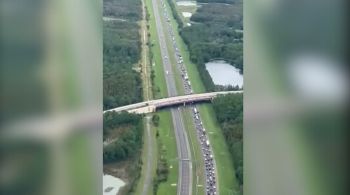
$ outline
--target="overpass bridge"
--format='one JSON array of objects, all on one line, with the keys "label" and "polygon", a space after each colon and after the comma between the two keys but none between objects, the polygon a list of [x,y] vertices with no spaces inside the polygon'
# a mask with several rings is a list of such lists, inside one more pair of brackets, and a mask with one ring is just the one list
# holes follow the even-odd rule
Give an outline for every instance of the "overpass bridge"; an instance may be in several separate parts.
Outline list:
[{"label": "overpass bridge", "polygon": [[230,94],[238,93],[242,93],[244,91],[225,91],[221,92],[214,92],[208,93],[194,94],[179,96],[170,97],[142,102],[128,105],[111,109],[103,111],[105,112],[103,113],[112,111],[119,112],[126,111],[132,113],[136,113],[141,114],[154,112],[158,109],[175,105],[190,103],[201,102],[206,101],[210,101],[214,98],[219,95]]}]

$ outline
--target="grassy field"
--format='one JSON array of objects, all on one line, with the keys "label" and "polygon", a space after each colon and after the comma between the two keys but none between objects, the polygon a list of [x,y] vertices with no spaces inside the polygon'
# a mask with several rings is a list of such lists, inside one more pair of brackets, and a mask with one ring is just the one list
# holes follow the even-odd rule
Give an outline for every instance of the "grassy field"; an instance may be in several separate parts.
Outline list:
[{"label": "grassy field", "polygon": [[149,31],[150,35],[149,39],[152,46],[151,47],[151,51],[153,54],[152,69],[154,70],[155,74],[154,84],[155,84],[154,88],[159,88],[159,93],[155,93],[154,96],[155,99],[166,97],[167,97],[167,88],[164,75],[164,70],[162,65],[162,61],[159,42],[158,41],[158,36],[157,32],[156,27],[151,0],[145,0],[146,6],[148,11],[150,15],[149,26]]},{"label": "grassy field", "polygon": [[[209,139],[214,153],[217,170],[218,178],[218,186],[220,194],[235,194],[239,191],[232,160],[227,146],[220,127],[216,120],[216,117],[213,109],[211,105],[207,104],[204,104],[199,107],[201,118],[202,116],[204,127],[212,134],[209,134]],[[191,62],[189,56],[189,52],[187,46],[183,41],[177,30],[178,24],[172,16],[171,19],[171,23],[175,31],[176,40],[179,48],[183,57],[186,67],[194,92],[197,93],[205,92],[205,88],[200,78],[196,65]],[[187,124],[186,127],[189,131],[191,125]],[[170,14],[171,12],[169,6],[167,6]],[[180,78],[179,74],[176,78]],[[231,173],[233,174],[226,174]]]},{"label": "grassy field", "polygon": [[160,121],[158,129],[159,135],[159,139],[163,142],[163,148],[161,149],[166,151],[166,155],[165,157],[167,160],[169,164],[169,172],[168,179],[167,181],[160,184],[158,188],[157,194],[162,195],[167,194],[171,195],[173,194],[175,195],[177,191],[178,173],[178,162],[177,155],[176,140],[174,132],[171,121],[172,121],[170,112],[166,110],[165,110],[157,112],[157,113],[160,117]]},{"label": "grassy field", "polygon": [[[140,179],[138,183],[137,187],[134,194],[136,195],[141,194],[142,194],[143,187],[145,180],[145,175],[146,169],[144,168],[148,165],[146,164],[148,157],[148,150],[149,144],[151,144],[153,148],[154,152],[154,157],[158,156],[157,155],[157,146],[155,138],[156,136],[156,132],[152,127],[151,129],[151,133],[152,139],[151,143],[148,143],[147,139],[146,130],[147,122],[150,122],[150,120],[144,119],[144,125],[145,133],[143,139],[143,143],[144,143],[143,147],[142,158],[143,166]],[[152,195],[153,186],[152,183],[150,183],[149,190],[147,195]],[[152,167],[152,175],[156,174],[155,173],[157,164],[155,163],[154,163]],[[156,162],[158,161],[154,160],[154,162]]]}]

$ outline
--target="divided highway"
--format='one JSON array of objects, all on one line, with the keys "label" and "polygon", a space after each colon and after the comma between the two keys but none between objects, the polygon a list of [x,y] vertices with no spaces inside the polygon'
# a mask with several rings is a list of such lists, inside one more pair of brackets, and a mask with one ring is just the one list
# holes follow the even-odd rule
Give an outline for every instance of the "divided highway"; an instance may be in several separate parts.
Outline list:
[{"label": "divided highway", "polygon": [[[171,111],[175,134],[176,139],[178,156],[179,160],[179,175],[177,187],[177,194],[182,195],[188,195],[192,194],[192,168],[191,153],[189,147],[189,143],[182,118],[182,114],[177,108],[172,108]],[[159,43],[161,50],[161,55],[165,73],[165,77],[168,94],[170,97],[178,95],[176,87],[175,80],[172,73],[172,66],[169,57],[169,53],[167,47],[167,43],[165,39],[165,35],[161,21],[161,17],[159,11],[159,0],[152,0],[152,3],[155,19],[158,36]]]},{"label": "divided highway", "polygon": [[[214,154],[211,147],[210,142],[205,129],[202,122],[199,111],[194,105],[190,105],[192,118],[193,118],[194,126],[196,130],[198,142],[200,143],[202,158],[204,162],[204,177],[206,178],[205,183],[205,193],[209,195],[214,195],[219,194],[217,190],[217,177],[216,166]],[[170,21],[171,14],[168,13],[166,4],[164,1],[166,0],[158,0],[158,2],[160,1],[162,6],[162,10],[168,33],[166,35],[171,41],[171,45],[174,49],[174,53],[172,54],[175,58],[176,62],[175,66],[181,74],[182,84],[185,94],[193,94],[192,86],[185,66],[184,61],[177,44],[174,31]],[[169,57],[167,47],[161,47],[161,49],[166,51],[164,60],[170,65],[169,61]],[[156,18],[157,22],[157,29],[160,24],[159,10],[155,9]],[[170,67],[166,67],[167,72],[166,77],[173,74],[169,74],[172,68]],[[161,41],[165,42],[164,39],[163,32],[160,33],[158,32]],[[157,0],[152,0],[155,6]],[[162,28],[157,30],[163,31]],[[181,190],[180,194],[184,194]],[[181,179],[187,179],[186,177]],[[164,56],[162,52],[163,58]],[[183,139],[187,139],[186,137]]]}]

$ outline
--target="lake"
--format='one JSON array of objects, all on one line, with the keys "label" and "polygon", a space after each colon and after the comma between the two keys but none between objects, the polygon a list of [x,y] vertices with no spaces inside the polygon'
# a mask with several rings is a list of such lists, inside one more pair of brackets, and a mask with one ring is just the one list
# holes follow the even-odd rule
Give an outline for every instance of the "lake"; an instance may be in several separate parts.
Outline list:
[{"label": "lake", "polygon": [[103,175],[103,195],[116,195],[121,187],[123,187],[125,184],[122,180],[116,177],[109,175],[105,174],[107,175]]},{"label": "lake", "polygon": [[243,85],[243,76],[244,75],[240,74],[239,69],[238,69],[224,61],[220,60],[221,61],[212,61],[205,64],[206,68],[208,71],[215,85],[221,85],[225,86],[230,85],[242,87]]}]

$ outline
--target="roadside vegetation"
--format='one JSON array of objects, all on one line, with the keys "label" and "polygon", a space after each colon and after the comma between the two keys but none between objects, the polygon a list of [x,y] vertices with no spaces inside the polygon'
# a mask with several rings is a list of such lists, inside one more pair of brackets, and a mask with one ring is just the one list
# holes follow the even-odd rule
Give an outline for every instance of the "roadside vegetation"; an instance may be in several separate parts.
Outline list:
[{"label": "roadside vegetation", "polygon": [[239,69],[243,74],[243,18],[242,0],[199,0],[198,2],[209,4],[202,4],[191,17],[191,26],[183,25],[183,19],[176,10],[176,6],[173,0],[168,0],[173,12],[174,17],[179,25],[178,26],[180,34],[187,46],[190,54],[190,60],[196,65],[202,81],[207,91],[232,90],[237,88],[229,87],[215,86],[208,72],[205,67],[205,63],[217,59],[224,60]]},{"label": "roadside vegetation", "polygon": [[[141,75],[139,62],[141,57],[141,48],[140,27],[139,22],[142,18],[141,4],[141,0],[104,0],[103,3],[103,97],[103,110],[142,101],[143,96]],[[127,184],[120,189],[118,194],[133,194],[141,175],[142,159],[141,153],[142,151],[144,128],[143,116],[124,112],[124,113],[109,112],[104,114],[103,119],[103,139],[104,143],[103,154],[103,172],[121,179]]]},{"label": "roadside vegetation", "polygon": [[[164,194],[176,194],[177,190],[178,170],[177,151],[174,131],[170,112],[165,110],[159,110],[152,118],[152,130],[155,134],[157,142],[156,144],[157,150],[157,162],[153,179],[153,194],[163,195]],[[165,78],[160,49],[155,21],[152,4],[151,0],[145,0],[147,13],[146,17],[147,21],[148,36],[149,56],[149,62],[152,68],[151,72],[152,88],[155,99],[167,97],[167,87],[165,82]]]},{"label": "roadside vegetation", "polygon": [[159,115],[155,114],[154,114],[152,118],[152,123],[156,130],[157,146],[158,156],[156,172],[156,175],[154,179],[153,186],[154,184],[153,190],[154,188],[153,194],[157,194],[158,187],[160,183],[165,182],[167,181],[169,172],[168,162],[166,157],[167,153],[164,144],[163,144],[161,139],[159,139],[160,134],[159,129],[157,129],[159,126],[160,119]]},{"label": "roadside vegetation", "polygon": [[141,6],[142,4],[140,0],[103,0],[103,16],[132,21],[134,22],[140,20],[142,16],[142,8]]},{"label": "roadside vegetation", "polygon": [[103,108],[107,109],[142,101],[142,82],[140,77],[138,61],[140,60],[141,52],[141,43],[139,31],[140,27],[137,22],[141,19],[141,0],[104,0],[104,4],[103,41]]},{"label": "roadside vegetation", "polygon": [[[171,112],[164,110],[158,111],[157,115],[159,116],[159,121],[153,124],[153,130],[156,131],[157,149],[157,165],[155,174],[153,180],[153,194],[155,195],[172,194],[176,194],[177,190],[176,186],[178,179],[178,170],[177,151],[174,131],[172,126],[171,117]],[[158,126],[155,125],[158,123]]]},{"label": "roadside vegetation", "polygon": [[240,186],[242,192],[243,180],[243,94],[231,94],[229,95],[225,95],[217,97],[213,101],[213,106],[216,116],[217,120],[219,123],[222,130],[228,146],[234,166],[236,174],[235,175]]},{"label": "roadside vegetation", "polygon": [[[243,178],[243,159],[242,152],[243,140],[240,138],[228,139],[226,135],[234,134],[238,132],[230,132],[234,129],[222,126],[226,124],[236,125],[242,127],[242,121],[236,120],[230,120],[230,122],[224,123],[220,118],[219,122],[216,115],[218,111],[214,109],[214,105],[202,104],[204,105],[199,105],[199,108],[204,125],[209,133],[208,135],[213,147],[213,151],[215,156],[218,176],[218,187],[221,194],[242,194]],[[233,90],[234,88],[219,86],[215,86],[204,66],[205,60],[209,60],[217,58],[231,62],[227,59],[224,59],[216,56],[205,59],[202,55],[206,55],[206,53],[196,53],[197,57],[202,59],[203,64],[200,64],[193,59],[193,49],[191,52],[189,45],[197,43],[201,44],[201,40],[205,40],[209,43],[211,38],[215,44],[215,38],[222,38],[220,34],[210,37],[203,36],[200,32],[206,22],[201,23],[191,22],[192,26],[178,27],[175,15],[173,20],[171,21],[174,28],[179,30],[180,37],[175,33],[179,47],[184,57],[184,60],[187,67],[191,83],[194,83],[193,87],[195,92],[199,92],[219,90]],[[237,40],[235,40],[234,44],[240,44],[240,53],[242,50],[243,37],[241,25],[242,21],[241,18],[238,23],[233,27],[226,29],[227,31],[231,30],[231,33],[237,35]],[[187,28],[188,34],[197,33],[195,39],[194,43],[183,43],[184,36],[183,33]],[[219,108],[227,110],[223,113],[232,112],[232,109],[229,104],[233,102],[228,101],[222,105],[228,104]],[[242,17],[242,4],[235,4],[235,8],[229,7],[231,9],[241,9],[236,12]],[[191,28],[197,24],[202,25],[197,28],[191,32]],[[229,5],[215,3],[214,6],[231,6]],[[176,7],[177,14],[181,12],[183,8]],[[222,18],[221,25],[227,25],[225,23],[226,19]],[[205,6],[204,4],[196,10],[198,15],[199,10]],[[175,6],[174,1],[169,0],[167,1]],[[219,16],[212,16],[220,18],[220,13],[215,13]],[[211,45],[202,44],[203,46],[207,47]],[[242,58],[242,53],[238,56]],[[206,31],[210,32],[210,28]],[[243,71],[243,67],[239,70]],[[212,55],[210,52],[208,56]]]},{"label": "roadside vegetation", "polygon": [[104,144],[103,154],[104,172],[128,181],[126,186],[122,188],[121,194],[129,194],[133,191],[140,176],[141,166],[141,155],[143,131],[143,121],[141,115],[132,114],[125,112],[120,113],[112,112],[106,112],[103,117],[103,135],[105,146]]}]

